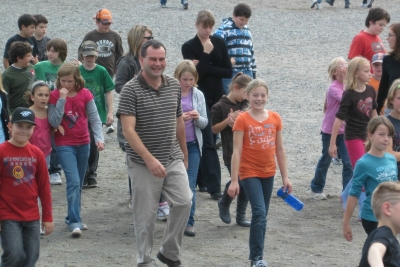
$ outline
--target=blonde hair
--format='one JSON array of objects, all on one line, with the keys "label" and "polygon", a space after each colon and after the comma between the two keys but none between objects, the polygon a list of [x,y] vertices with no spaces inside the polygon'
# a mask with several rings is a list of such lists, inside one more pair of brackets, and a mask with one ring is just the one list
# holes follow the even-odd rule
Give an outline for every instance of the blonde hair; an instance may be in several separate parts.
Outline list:
[{"label": "blonde hair", "polygon": [[384,182],[378,185],[374,192],[373,192],[371,201],[372,209],[376,218],[379,220],[382,216],[381,211],[382,205],[386,202],[390,203],[391,205],[395,205],[400,202],[400,184],[397,180],[397,182],[387,181],[389,182]]},{"label": "blonde hair", "polygon": [[146,31],[153,35],[153,34],[152,30],[148,27],[144,25],[134,25],[136,26],[132,27],[128,33],[127,38],[128,45],[130,50],[126,53],[135,56],[139,57],[140,53],[140,49],[142,45],[142,41]]},{"label": "blonde hair", "polygon": [[67,62],[63,64],[62,64],[59,69],[57,75],[56,85],[58,89],[62,89],[61,85],[60,78],[65,76],[72,75],[75,81],[75,89],[77,92],[81,90],[84,86],[85,84],[83,77],[81,76],[79,68],[77,64],[72,62]]},{"label": "blonde hair", "polygon": [[392,109],[394,108],[392,103],[391,103],[394,99],[397,91],[400,90],[400,79],[395,79],[397,80],[394,80],[389,90],[388,95],[386,101],[386,106],[388,109]]},{"label": "blonde hair", "polygon": [[[196,84],[198,80],[198,74],[196,68],[194,64],[191,60],[182,60],[176,67],[174,73],[174,77],[178,80],[179,80],[183,73],[188,72],[193,75],[195,80],[194,83]],[[194,86],[196,86],[195,84]]]},{"label": "blonde hair", "polygon": [[362,57],[355,57],[350,61],[348,65],[348,69],[345,80],[346,90],[353,90],[357,87],[358,83],[357,72],[361,66],[367,65],[368,67],[370,66],[370,62],[366,59]]},{"label": "blonde hair", "polygon": [[0,70],[0,91],[6,93],[3,87],[2,82],[2,74]]},{"label": "blonde hair", "polygon": [[343,61],[348,62],[342,57],[336,57],[329,63],[328,70],[328,75],[332,83],[335,79],[336,80],[334,73],[338,68],[340,60],[341,61]]},{"label": "blonde hair", "polygon": [[252,80],[252,78],[248,75],[242,73],[244,72],[238,72],[233,78],[230,84],[229,85],[229,92],[232,92],[234,87],[234,85],[238,85],[239,88],[246,88],[248,85]]},{"label": "blonde hair", "polygon": [[[246,91],[246,95],[249,96],[253,90],[254,90],[259,87],[263,87],[265,88],[267,93],[267,97],[269,97],[269,90],[267,85],[265,81],[261,79],[253,79],[247,86]],[[250,105],[248,109],[252,108],[251,107]]]},{"label": "blonde hair", "polygon": [[[370,120],[367,126],[367,133],[370,134],[374,134],[377,129],[380,125],[383,125],[387,127],[389,132],[389,136],[391,137],[394,136],[395,131],[394,128],[394,127],[387,117],[383,116],[376,116]],[[365,144],[365,149],[367,153],[371,148],[372,144],[368,136],[366,143]]]},{"label": "blonde hair", "polygon": [[200,25],[201,24],[207,27],[213,27],[215,24],[215,18],[211,11],[207,10],[202,10],[198,12],[196,19],[196,25]]}]

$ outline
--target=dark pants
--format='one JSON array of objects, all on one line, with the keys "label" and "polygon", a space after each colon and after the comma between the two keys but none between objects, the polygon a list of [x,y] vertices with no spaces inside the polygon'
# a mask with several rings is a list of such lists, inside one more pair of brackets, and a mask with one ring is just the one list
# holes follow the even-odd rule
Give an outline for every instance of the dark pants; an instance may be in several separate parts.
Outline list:
[{"label": "dark pants", "polygon": [[39,257],[40,245],[40,220],[26,222],[22,222],[10,220],[1,221],[1,244],[3,251],[1,258],[1,267],[13,267],[17,266],[24,267],[34,267]]},{"label": "dark pants", "polygon": [[378,225],[378,222],[368,221],[370,220],[361,219],[362,225],[367,235],[369,235],[372,231],[376,229]]},{"label": "dark pants", "polygon": [[[245,192],[244,190],[242,180],[241,182],[240,178],[238,178],[239,186],[240,186],[240,190],[241,192]],[[231,177],[231,164],[227,165],[226,166],[230,175]],[[225,188],[226,189],[228,189],[231,183],[231,180],[229,180],[226,185]]]},{"label": "dark pants", "polygon": [[48,170],[50,175],[52,174],[59,173],[60,175],[61,171],[61,166],[58,159],[56,151],[56,147],[54,141],[54,136],[52,136],[52,149],[50,159],[50,166]]},{"label": "dark pants", "polygon": [[91,124],[89,124],[90,142],[90,148],[89,153],[88,164],[86,172],[85,179],[96,179],[97,177],[97,170],[99,158],[99,152],[98,152],[96,143],[94,137],[93,131],[90,125]]},{"label": "dark pants", "polygon": [[208,190],[208,193],[212,194],[221,192],[221,169],[219,159],[215,145],[215,140],[211,128],[211,121],[210,110],[207,105],[207,111],[208,123],[206,127],[201,130],[203,138],[202,156],[201,159],[197,179],[197,183],[201,186],[206,186]]}]

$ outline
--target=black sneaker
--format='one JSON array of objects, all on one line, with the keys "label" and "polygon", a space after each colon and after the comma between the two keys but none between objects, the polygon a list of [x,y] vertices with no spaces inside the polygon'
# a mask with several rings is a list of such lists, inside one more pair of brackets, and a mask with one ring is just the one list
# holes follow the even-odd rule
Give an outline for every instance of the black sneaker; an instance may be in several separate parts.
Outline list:
[{"label": "black sneaker", "polygon": [[186,0],[184,0],[182,1],[183,7],[186,11],[188,8],[188,1]]},{"label": "black sneaker", "polygon": [[375,0],[369,0],[367,3],[367,8],[371,8],[374,1]]},{"label": "black sneaker", "polygon": [[88,186],[88,179],[85,177],[83,184],[83,188],[87,188]]},{"label": "black sneaker", "polygon": [[88,178],[87,181],[87,187],[90,188],[94,188],[98,187],[98,185],[96,179],[92,178]]},{"label": "black sneaker", "polygon": [[345,7],[343,8],[347,9],[350,8],[350,2],[346,1],[348,2],[345,2]]},{"label": "black sneaker", "polygon": [[336,0],[326,0],[327,3],[331,6],[335,5],[334,4],[334,1]]},{"label": "black sneaker", "polygon": [[218,192],[210,194],[211,198],[215,200],[218,200],[222,198],[223,194],[221,192]]}]

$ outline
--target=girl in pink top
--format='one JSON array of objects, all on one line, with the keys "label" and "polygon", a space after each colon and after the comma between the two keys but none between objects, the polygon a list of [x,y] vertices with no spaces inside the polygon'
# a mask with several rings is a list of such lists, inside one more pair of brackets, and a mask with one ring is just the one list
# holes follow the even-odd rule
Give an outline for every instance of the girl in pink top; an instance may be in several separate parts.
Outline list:
[{"label": "girl in pink top", "polygon": [[[311,182],[311,194],[314,199],[319,200],[327,199],[323,190],[325,185],[327,173],[330,166],[331,160],[329,153],[329,147],[333,125],[335,120],[337,111],[338,111],[344,90],[344,79],[346,75],[348,65],[346,61],[343,57],[338,57],[333,59],[329,65],[328,70],[329,77],[332,82],[326,92],[326,98],[324,108],[324,116],[321,129],[322,143],[322,155],[319,160],[315,172],[314,177]],[[353,173],[352,167],[344,141],[344,128],[345,124],[342,124],[339,131],[336,141],[336,145],[339,149],[340,154],[342,158],[343,169],[342,172],[342,184],[344,189],[352,177]]]}]

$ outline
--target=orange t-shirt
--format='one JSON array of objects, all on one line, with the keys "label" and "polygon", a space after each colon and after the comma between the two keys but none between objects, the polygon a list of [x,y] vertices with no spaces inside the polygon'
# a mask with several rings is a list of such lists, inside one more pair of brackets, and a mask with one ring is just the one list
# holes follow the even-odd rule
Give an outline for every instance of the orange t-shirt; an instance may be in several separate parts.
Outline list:
[{"label": "orange t-shirt", "polygon": [[276,112],[270,111],[267,119],[261,122],[256,120],[247,112],[242,113],[237,117],[232,131],[240,131],[244,132],[242,151],[240,159],[239,176],[241,180],[252,177],[267,178],[275,175],[276,169],[275,157],[276,145],[276,132],[282,130],[283,126],[280,116]]},{"label": "orange t-shirt", "polygon": [[369,82],[367,83],[370,85],[375,89],[376,93],[378,93],[379,86],[380,82],[381,81],[376,79],[372,76]]}]

